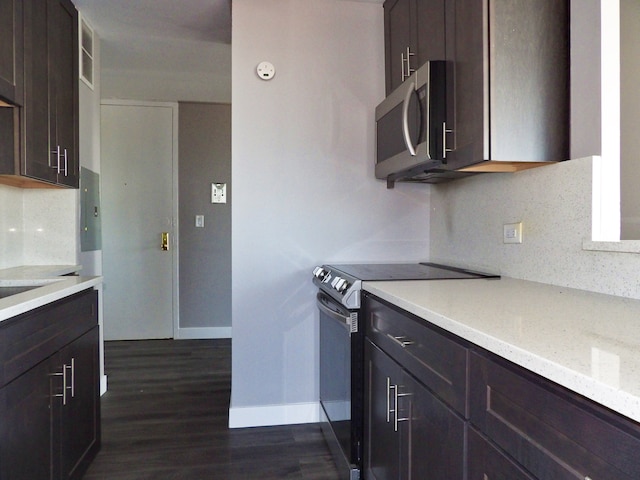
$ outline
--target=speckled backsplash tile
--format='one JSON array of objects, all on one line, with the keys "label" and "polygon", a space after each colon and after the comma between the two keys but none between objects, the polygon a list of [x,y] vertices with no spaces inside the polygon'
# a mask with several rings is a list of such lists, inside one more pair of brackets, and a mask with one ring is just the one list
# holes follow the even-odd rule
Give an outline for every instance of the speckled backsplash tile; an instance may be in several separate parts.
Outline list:
[{"label": "speckled backsplash tile", "polygon": [[[490,174],[473,177],[433,188],[431,192],[431,244],[430,259],[444,263],[455,263],[500,273],[505,276],[640,299],[640,255],[633,253],[587,251],[582,248],[583,240],[591,238],[591,221],[593,161],[590,157],[551,165],[512,174]],[[523,222],[523,244],[504,244],[502,237],[504,223]]]},{"label": "speckled backsplash tile", "polygon": [[78,214],[78,190],[70,189],[62,189],[60,190],[29,190],[24,192],[24,220],[23,224],[24,236],[23,240],[24,250],[24,263],[28,265],[47,264],[77,264],[78,238],[77,232],[79,227]]},{"label": "speckled backsplash tile", "polygon": [[77,264],[78,236],[78,190],[26,190],[0,185],[0,269],[23,265],[45,264]]},{"label": "speckled backsplash tile", "polygon": [[23,264],[23,233],[22,229],[23,215],[23,191],[18,188],[0,185],[0,269]]}]

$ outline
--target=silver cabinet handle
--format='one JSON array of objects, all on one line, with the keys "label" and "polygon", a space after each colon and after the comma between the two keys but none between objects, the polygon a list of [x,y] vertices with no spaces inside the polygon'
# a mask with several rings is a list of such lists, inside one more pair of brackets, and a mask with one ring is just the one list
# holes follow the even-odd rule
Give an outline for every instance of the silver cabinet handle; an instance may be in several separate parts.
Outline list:
[{"label": "silver cabinet handle", "polygon": [[409,130],[408,117],[409,104],[411,97],[415,90],[415,82],[412,81],[408,87],[403,103],[402,116],[402,124],[403,138],[406,146],[411,156],[416,156],[416,150],[411,139]]},{"label": "silver cabinet handle", "polygon": [[57,373],[50,374],[50,376],[55,377],[62,376],[62,393],[52,395],[55,397],[62,397],[63,406],[67,404],[67,365],[63,365],[61,372]]},{"label": "silver cabinet handle", "polygon": [[70,369],[71,373],[71,386],[70,384],[71,396],[73,398],[75,398],[75,358],[71,358],[71,364],[67,367]]},{"label": "silver cabinet handle", "polygon": [[[402,82],[412,74],[416,70],[411,68],[410,57],[415,55],[410,51],[410,47],[407,47],[406,52],[406,58],[404,53],[401,53],[401,80]],[[406,69],[404,68],[406,64]]]},{"label": "silver cabinet handle", "polygon": [[394,390],[394,431],[397,432],[398,430],[398,422],[408,421],[410,417],[399,418],[398,415],[399,412],[398,407],[398,397],[405,397],[412,395],[409,393],[404,393],[400,394],[399,391],[400,386],[396,384]]},{"label": "silver cabinet handle", "polygon": [[388,424],[390,421],[390,416],[392,411],[391,408],[391,403],[390,396],[391,390],[395,388],[395,385],[391,385],[390,381],[390,377],[387,377],[387,410],[386,408],[387,416],[386,420]]},{"label": "silver cabinet handle", "polygon": [[[58,145],[55,150],[51,150],[51,154],[56,156],[56,161],[57,159],[56,165],[51,165],[51,161],[49,157],[49,167],[56,169],[57,174],[63,173],[65,177],[68,176],[68,153],[67,149],[62,149]],[[62,168],[62,160],[64,160],[64,168]]]},{"label": "silver cabinet handle", "polygon": [[[68,157],[67,150],[65,147],[64,152],[64,175],[65,177],[68,176]],[[58,173],[60,173],[60,168],[58,168]]]},{"label": "silver cabinet handle", "polygon": [[397,337],[387,333],[387,337],[403,348],[407,348],[406,347],[414,344],[416,342],[414,342],[410,340],[406,340],[407,337],[403,336],[397,336]]},{"label": "silver cabinet handle", "polygon": [[446,122],[443,122],[442,126],[443,134],[443,159],[446,159],[447,155],[447,152],[451,152],[455,149],[448,149],[447,146],[447,133],[453,133],[453,130],[449,129],[446,128]]},{"label": "silver cabinet handle", "polygon": [[57,146],[56,149],[50,151],[51,154],[56,156],[57,161],[56,165],[52,165],[51,162],[51,157],[49,157],[49,167],[57,170],[57,173],[60,173],[60,164],[61,150],[60,146]]}]

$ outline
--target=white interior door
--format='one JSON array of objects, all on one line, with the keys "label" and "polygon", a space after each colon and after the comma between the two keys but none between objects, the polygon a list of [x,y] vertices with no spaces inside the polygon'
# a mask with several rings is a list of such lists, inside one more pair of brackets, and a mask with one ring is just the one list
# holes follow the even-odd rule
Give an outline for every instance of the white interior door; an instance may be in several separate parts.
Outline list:
[{"label": "white interior door", "polygon": [[[173,338],[177,314],[177,189],[176,185],[177,159],[177,104],[107,102],[101,105],[101,150],[104,300],[104,336],[106,340]],[[161,243],[163,232],[169,236],[168,250],[162,250]]]}]

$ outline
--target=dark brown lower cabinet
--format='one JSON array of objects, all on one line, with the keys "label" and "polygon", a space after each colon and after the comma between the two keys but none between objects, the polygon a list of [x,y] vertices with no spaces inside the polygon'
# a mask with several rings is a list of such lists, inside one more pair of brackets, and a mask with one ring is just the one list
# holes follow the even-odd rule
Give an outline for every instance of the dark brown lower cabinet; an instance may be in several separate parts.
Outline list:
[{"label": "dark brown lower cabinet", "polygon": [[468,480],[534,480],[536,479],[525,471],[496,447],[472,428],[469,428],[468,439]]},{"label": "dark brown lower cabinet", "polygon": [[99,446],[100,437],[99,406],[99,332],[97,326],[73,342],[60,352],[60,361],[67,369],[67,388],[66,403],[62,402],[59,428],[61,471],[61,479],[79,479],[83,475]]},{"label": "dark brown lower cabinet", "polygon": [[411,479],[448,480],[640,480],[640,424],[489,352],[441,330],[421,319],[367,293],[363,301],[367,340],[365,344],[365,437],[364,466],[365,480]]},{"label": "dark brown lower cabinet", "polygon": [[54,367],[53,359],[47,359],[34,367],[0,390],[0,400],[2,443],[0,447],[0,479],[50,479],[53,465],[51,447],[51,398],[49,375]]},{"label": "dark brown lower cabinet", "polygon": [[395,479],[463,480],[464,476],[464,449],[465,421],[379,348],[367,340],[365,348],[365,357],[367,376],[365,380],[365,397],[367,401],[365,408],[365,478],[378,480]]},{"label": "dark brown lower cabinet", "polygon": [[470,366],[470,421],[498,448],[514,459],[536,479],[545,480],[605,479],[620,480],[636,480],[640,478],[640,425],[535,374],[486,352],[472,352]]},{"label": "dark brown lower cabinet", "polygon": [[77,480],[81,478],[100,448],[99,359],[99,332],[97,324],[97,293],[92,290],[88,290],[12,319],[6,320],[0,324],[0,425],[0,480]]}]

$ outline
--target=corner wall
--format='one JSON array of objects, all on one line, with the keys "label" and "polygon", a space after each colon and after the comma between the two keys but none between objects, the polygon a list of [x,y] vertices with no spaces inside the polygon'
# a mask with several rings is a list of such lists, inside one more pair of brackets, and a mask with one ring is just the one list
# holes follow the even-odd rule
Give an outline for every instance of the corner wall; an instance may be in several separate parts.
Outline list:
[{"label": "corner wall", "polygon": [[[178,109],[179,127],[179,163],[178,170],[179,192],[179,327],[175,334],[177,338],[230,338],[232,330],[231,305],[231,207],[232,203],[231,160],[231,104],[192,103],[181,102]],[[227,203],[214,205],[211,201],[211,183],[227,183]],[[195,227],[195,215],[204,215],[204,227]]]},{"label": "corner wall", "polygon": [[[399,185],[388,191],[384,182],[374,180],[374,108],[384,98],[383,10],[381,4],[339,0],[233,0],[232,79],[232,174],[234,181],[232,213],[232,305],[233,323],[231,427],[318,421],[317,311],[311,273],[315,265],[332,262],[425,260],[429,245],[429,186]],[[255,67],[262,61],[272,61],[277,72],[271,82],[258,79]]]}]

